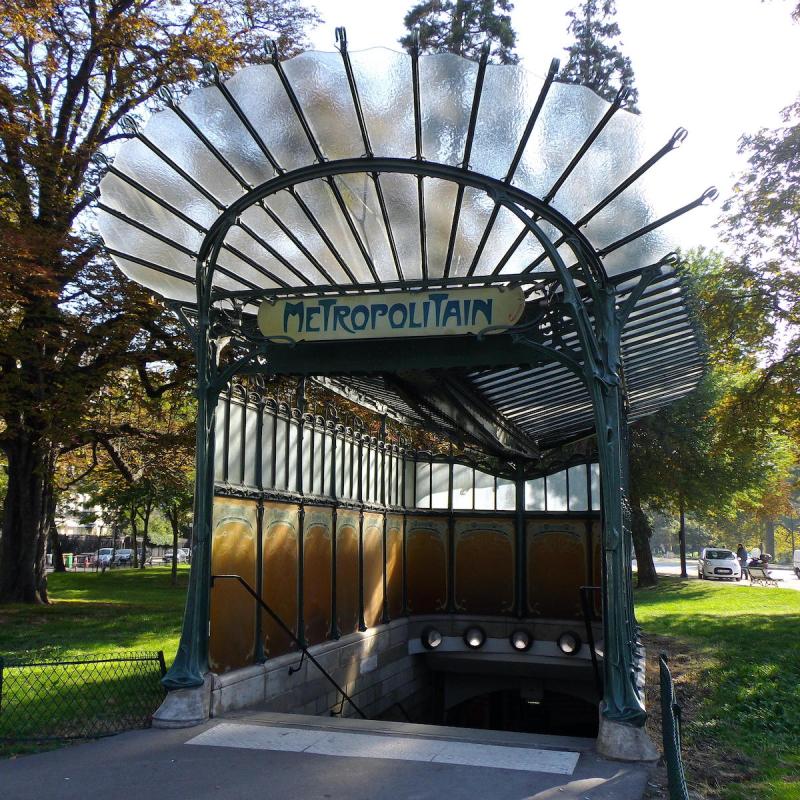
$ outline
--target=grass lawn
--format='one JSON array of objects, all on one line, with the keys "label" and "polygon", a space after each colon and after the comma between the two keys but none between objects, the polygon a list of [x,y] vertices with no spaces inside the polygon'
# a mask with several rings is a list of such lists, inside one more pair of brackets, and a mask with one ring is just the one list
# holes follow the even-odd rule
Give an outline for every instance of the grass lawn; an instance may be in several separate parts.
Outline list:
[{"label": "grass lawn", "polygon": [[684,761],[691,784],[705,795],[733,800],[800,800],[800,592],[786,589],[743,587],[662,577],[657,588],[636,591],[636,614],[653,648],[665,647],[673,654],[670,663],[684,710]]},{"label": "grass lawn", "polygon": [[61,660],[68,661],[135,651],[162,651],[168,666],[177,651],[189,569],[179,566],[178,587],[172,587],[170,566],[139,570],[123,569],[98,573],[53,573],[48,579],[51,606],[0,606],[0,655],[6,662],[2,712],[0,716],[0,738],[12,739],[0,744],[0,756],[39,750],[53,743],[19,741],[20,737],[83,736],[142,726],[162,700],[164,690],[160,688],[158,662],[116,662],[47,667],[13,668],[14,661]]},{"label": "grass lawn", "polygon": [[98,572],[52,573],[47,580],[52,605],[47,606],[12,605],[0,607],[0,656],[8,659],[37,656],[50,657],[90,655],[114,651],[121,652],[135,650],[164,651],[168,667],[177,650],[189,571],[188,567],[178,566],[178,587],[170,586],[170,566],[147,568],[143,571],[131,569],[121,569]]}]

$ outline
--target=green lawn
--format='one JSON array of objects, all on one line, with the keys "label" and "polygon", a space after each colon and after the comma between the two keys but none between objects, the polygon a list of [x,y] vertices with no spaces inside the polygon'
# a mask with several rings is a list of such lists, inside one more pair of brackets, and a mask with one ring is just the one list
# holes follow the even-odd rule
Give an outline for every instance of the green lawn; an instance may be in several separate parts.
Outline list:
[{"label": "green lawn", "polygon": [[73,656],[131,650],[164,651],[168,666],[177,650],[189,571],[187,567],[179,567],[177,588],[170,585],[170,566],[148,568],[144,570],[122,569],[100,572],[53,573],[49,576],[48,585],[52,604],[48,606],[28,606],[16,605],[0,607],[0,656],[7,658]]},{"label": "green lawn", "polygon": [[678,651],[688,656],[694,666],[693,685],[684,689],[695,692],[693,707],[684,722],[685,762],[690,775],[711,774],[696,762],[715,760],[709,753],[728,761],[740,778],[723,782],[718,795],[726,800],[800,800],[800,592],[786,589],[728,586],[721,584],[661,577],[659,588],[636,591],[636,610],[638,621],[649,635],[675,637]]},{"label": "green lawn", "polygon": [[168,666],[177,650],[188,576],[188,567],[179,567],[178,587],[172,587],[169,566],[140,570],[124,569],[98,573],[70,573],[52,574],[49,579],[50,606],[0,606],[0,657],[6,661],[0,722],[0,756],[29,752],[54,746],[41,737],[63,737],[94,735],[144,726],[164,695],[159,682],[160,670],[158,661],[72,664],[64,666],[15,667],[13,662],[46,660],[79,661],[83,659],[138,651],[163,652]]}]

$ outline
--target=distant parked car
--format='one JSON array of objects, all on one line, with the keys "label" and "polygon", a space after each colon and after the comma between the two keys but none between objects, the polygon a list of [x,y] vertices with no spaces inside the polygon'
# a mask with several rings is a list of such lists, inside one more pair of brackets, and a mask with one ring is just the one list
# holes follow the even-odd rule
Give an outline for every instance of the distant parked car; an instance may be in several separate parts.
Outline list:
[{"label": "distant parked car", "polygon": [[702,550],[698,565],[698,578],[703,579],[736,580],[741,579],[741,567],[735,553],[728,549],[708,547]]},{"label": "distant parked car", "polygon": [[114,555],[112,565],[115,566],[129,565],[132,563],[133,553],[132,549],[117,549]]},{"label": "distant parked car", "polygon": [[110,566],[113,555],[113,548],[101,548],[97,551],[96,556],[98,566],[102,568]]},{"label": "distant parked car", "polygon": [[[190,563],[191,559],[191,552],[189,548],[177,548],[177,563]],[[163,563],[167,564],[172,562],[172,551],[168,550],[162,557]]]}]

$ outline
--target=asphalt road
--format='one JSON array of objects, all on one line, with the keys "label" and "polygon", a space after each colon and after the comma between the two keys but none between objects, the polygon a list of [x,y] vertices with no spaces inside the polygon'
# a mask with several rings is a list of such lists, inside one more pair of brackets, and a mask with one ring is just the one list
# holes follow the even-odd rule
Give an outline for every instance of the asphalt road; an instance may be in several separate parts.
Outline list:
[{"label": "asphalt road", "polygon": [[[800,581],[789,567],[770,567],[770,572],[779,582],[780,587],[800,591]],[[679,559],[654,558],[657,574],[670,575],[680,575],[680,563]],[[687,559],[687,570],[690,580],[698,580],[697,559]],[[741,581],[724,581],[725,584],[751,588],[748,580]],[[634,561],[634,570],[637,562]]]}]

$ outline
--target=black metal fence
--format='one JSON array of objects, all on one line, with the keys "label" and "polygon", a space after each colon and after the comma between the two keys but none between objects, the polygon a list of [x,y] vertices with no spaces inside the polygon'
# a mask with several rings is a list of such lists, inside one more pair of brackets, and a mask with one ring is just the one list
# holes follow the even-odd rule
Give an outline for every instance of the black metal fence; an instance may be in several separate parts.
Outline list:
[{"label": "black metal fence", "polygon": [[667,664],[665,654],[659,655],[663,747],[668,777],[669,796],[671,800],[689,800],[689,796],[684,771],[681,755],[681,708],[677,702],[672,677]]},{"label": "black metal fence", "polygon": [[152,715],[166,695],[160,680],[166,670],[162,651],[116,654],[70,660],[0,660],[0,742],[9,743],[98,737],[132,729],[149,727]]}]

